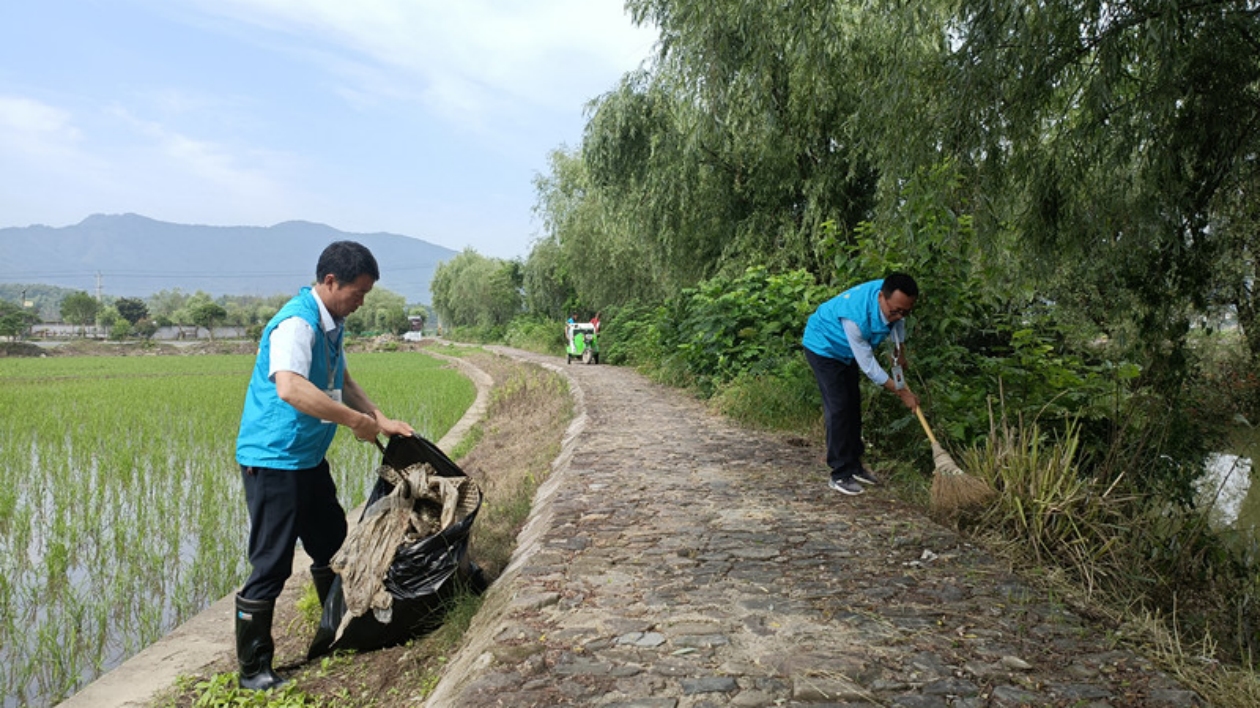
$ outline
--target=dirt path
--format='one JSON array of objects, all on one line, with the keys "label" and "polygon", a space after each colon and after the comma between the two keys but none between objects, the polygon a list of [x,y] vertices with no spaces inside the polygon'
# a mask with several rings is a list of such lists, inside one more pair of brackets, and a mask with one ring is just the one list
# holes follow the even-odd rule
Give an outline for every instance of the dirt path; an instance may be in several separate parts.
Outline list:
[{"label": "dirt path", "polygon": [[1000,563],[879,489],[852,499],[827,490],[820,450],[735,427],[707,413],[698,403],[619,367],[581,365],[514,350],[497,351],[566,372],[581,393],[582,408],[551,479],[543,486],[514,561],[492,590],[462,649],[425,705],[433,707],[590,705],[653,708],[796,705],[899,706],[1194,706],[1203,702],[1057,602],[1007,571]]}]

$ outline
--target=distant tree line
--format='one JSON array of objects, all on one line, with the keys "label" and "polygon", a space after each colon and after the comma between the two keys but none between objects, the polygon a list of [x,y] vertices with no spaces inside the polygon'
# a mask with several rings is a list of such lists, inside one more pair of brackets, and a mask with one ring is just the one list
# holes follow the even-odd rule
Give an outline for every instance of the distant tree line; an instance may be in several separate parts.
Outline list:
[{"label": "distant tree line", "polygon": [[[8,286],[0,288],[0,336],[19,336],[35,324],[45,321],[59,321],[76,326],[84,333],[89,326],[104,332],[112,339],[153,337],[159,327],[174,327],[182,331],[188,329],[186,336],[197,337],[203,329],[211,339],[216,327],[239,327],[249,336],[257,336],[263,327],[292,295],[252,296],[213,296],[202,291],[187,293],[177,288],[158,292],[146,298],[104,296],[100,301],[87,292],[38,285]],[[368,294],[362,307],[347,319],[347,329],[354,335],[385,333],[401,334],[411,329],[410,316],[428,317],[424,306],[408,306],[402,296],[379,287]],[[15,292],[25,292],[31,307],[20,306],[21,295],[8,299]],[[56,315],[49,316],[47,303],[54,298]]]}]

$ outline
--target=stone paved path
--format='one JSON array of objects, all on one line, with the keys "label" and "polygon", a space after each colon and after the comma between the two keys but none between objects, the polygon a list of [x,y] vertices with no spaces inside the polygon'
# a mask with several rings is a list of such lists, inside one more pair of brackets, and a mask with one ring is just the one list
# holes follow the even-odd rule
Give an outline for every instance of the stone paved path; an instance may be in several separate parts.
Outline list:
[{"label": "stone paved path", "polygon": [[642,708],[737,706],[1194,706],[1204,703],[1134,654],[1109,644],[1104,634],[1005,570],[1002,564],[878,489],[853,499],[828,491],[818,450],[736,428],[706,413],[700,404],[619,367],[581,365],[517,351],[500,351],[568,373],[577,391],[581,411],[550,480],[544,485],[515,559],[492,590],[470,633],[473,643],[456,657],[427,706],[615,706]]}]

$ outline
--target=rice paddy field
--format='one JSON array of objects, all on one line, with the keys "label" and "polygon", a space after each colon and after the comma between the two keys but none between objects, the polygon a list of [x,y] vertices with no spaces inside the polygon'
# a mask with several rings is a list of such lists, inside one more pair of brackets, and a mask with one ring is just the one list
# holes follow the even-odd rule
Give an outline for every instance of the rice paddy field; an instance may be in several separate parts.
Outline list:
[{"label": "rice paddy field", "polygon": [[[250,570],[245,555],[248,522],[234,449],[241,408],[254,357],[239,355],[0,358],[0,689],[4,708],[53,705],[241,585]],[[350,372],[388,416],[409,421],[420,435],[436,441],[459,419],[475,397],[475,385],[442,362],[415,352],[349,353]],[[342,429],[328,454],[343,506],[349,510],[364,501],[374,482],[380,452]]]}]

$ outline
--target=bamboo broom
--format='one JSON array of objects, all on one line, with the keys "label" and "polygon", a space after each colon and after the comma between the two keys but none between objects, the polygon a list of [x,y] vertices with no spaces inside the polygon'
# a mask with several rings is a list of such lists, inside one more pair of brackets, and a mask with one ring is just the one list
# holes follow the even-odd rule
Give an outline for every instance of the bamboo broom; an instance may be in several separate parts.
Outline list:
[{"label": "bamboo broom", "polygon": [[936,439],[919,407],[915,407],[915,412],[932,446],[935,466],[931,491],[931,508],[935,513],[946,516],[950,516],[964,509],[980,505],[984,503],[994,496],[994,492],[983,480],[966,474],[952,459]]}]

